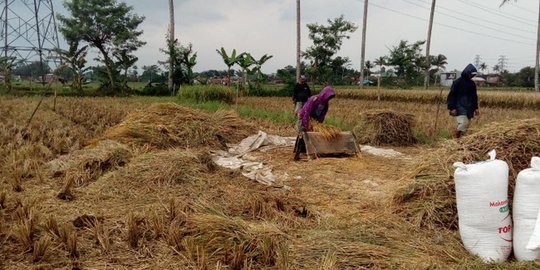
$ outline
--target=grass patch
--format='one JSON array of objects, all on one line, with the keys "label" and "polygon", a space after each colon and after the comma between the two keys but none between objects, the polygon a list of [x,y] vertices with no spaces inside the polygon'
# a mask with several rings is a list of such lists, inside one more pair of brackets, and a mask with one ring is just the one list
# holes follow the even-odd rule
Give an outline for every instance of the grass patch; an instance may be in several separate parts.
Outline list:
[{"label": "grass patch", "polygon": [[[242,105],[236,106],[217,101],[198,102],[192,99],[183,99],[177,101],[178,104],[192,107],[193,108],[205,110],[213,112],[219,110],[235,110],[238,114],[240,116],[244,118],[261,119],[269,121],[273,123],[282,124],[293,124],[297,122],[297,117],[292,112],[287,109],[275,110],[270,110],[255,108],[250,106]],[[352,128],[343,118],[333,118],[327,117],[325,120],[325,124],[335,126],[343,130],[351,130]]]},{"label": "grass patch", "polygon": [[230,87],[222,85],[194,85],[192,86],[183,86],[178,93],[178,97],[182,99],[189,99],[194,100],[197,102],[215,101],[219,101],[224,102],[230,104],[234,103],[236,95],[236,90]]}]

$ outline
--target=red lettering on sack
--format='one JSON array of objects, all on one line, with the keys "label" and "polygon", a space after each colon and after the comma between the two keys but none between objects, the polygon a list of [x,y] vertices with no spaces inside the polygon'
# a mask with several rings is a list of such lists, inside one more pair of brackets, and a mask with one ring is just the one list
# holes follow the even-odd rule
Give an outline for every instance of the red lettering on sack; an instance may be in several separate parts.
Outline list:
[{"label": "red lettering on sack", "polygon": [[512,227],[512,225],[507,225],[509,226],[499,227],[498,230],[499,234],[505,233],[509,233],[511,231]]},{"label": "red lettering on sack", "polygon": [[498,207],[504,205],[508,203],[508,200],[503,200],[505,201],[501,201],[489,202],[489,207]]}]

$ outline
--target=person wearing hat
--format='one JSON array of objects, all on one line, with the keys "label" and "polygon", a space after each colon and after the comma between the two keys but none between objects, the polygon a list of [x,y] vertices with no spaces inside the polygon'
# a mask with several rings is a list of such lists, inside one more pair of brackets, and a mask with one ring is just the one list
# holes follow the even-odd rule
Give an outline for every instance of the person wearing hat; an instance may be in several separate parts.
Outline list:
[{"label": "person wearing hat", "polygon": [[477,69],[470,63],[463,71],[460,78],[457,79],[453,82],[449,93],[447,99],[448,110],[450,115],[455,117],[457,124],[456,130],[454,134],[454,138],[459,138],[467,132],[472,118],[479,115],[477,88],[475,83],[472,79],[477,73]]},{"label": "person wearing hat", "polygon": [[299,80],[295,85],[292,99],[293,101],[294,109],[294,113],[297,114],[299,113],[305,103],[311,95],[311,91],[310,88],[306,82],[306,78],[303,74],[302,76],[300,76]]}]

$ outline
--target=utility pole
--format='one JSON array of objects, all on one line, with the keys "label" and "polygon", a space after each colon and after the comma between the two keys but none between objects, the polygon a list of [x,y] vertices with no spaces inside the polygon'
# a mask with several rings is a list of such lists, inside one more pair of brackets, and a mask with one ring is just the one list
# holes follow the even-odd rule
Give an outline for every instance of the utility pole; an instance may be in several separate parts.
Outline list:
[{"label": "utility pole", "polygon": [[296,56],[296,82],[299,82],[300,77],[301,73],[301,31],[300,6],[300,0],[296,0],[296,7],[297,23],[296,27],[297,33]]},{"label": "utility pole", "polygon": [[540,92],[539,81],[539,75],[540,69],[539,65],[540,41],[540,0],[539,2],[539,16],[538,21],[537,40],[536,58],[535,73],[535,91]]},{"label": "utility pole", "polygon": [[368,0],[364,0],[364,10],[363,21],[362,38],[361,53],[360,74],[360,89],[364,88],[363,87],[364,75],[364,68],[365,54],[366,34],[367,24],[368,4]]},{"label": "utility pole", "polygon": [[434,13],[436,5],[436,0],[432,0],[432,3],[430,15],[430,19],[428,28],[428,32],[426,48],[426,68],[425,73],[424,88],[427,89],[429,85],[429,70],[431,66],[430,52],[431,42],[432,27],[433,23]]},{"label": "utility pole", "polygon": [[176,54],[174,46],[175,37],[174,22],[174,5],[173,0],[169,0],[169,20],[170,18],[169,27],[169,64],[168,85],[170,93],[174,96],[175,95],[174,90],[175,90],[174,85],[173,79],[174,65],[174,57]]}]

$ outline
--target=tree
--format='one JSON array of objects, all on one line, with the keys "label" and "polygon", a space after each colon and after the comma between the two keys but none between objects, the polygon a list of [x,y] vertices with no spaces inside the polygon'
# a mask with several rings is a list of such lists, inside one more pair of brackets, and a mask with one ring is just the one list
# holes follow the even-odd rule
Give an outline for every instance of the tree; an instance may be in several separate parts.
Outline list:
[{"label": "tree", "polygon": [[59,49],[56,50],[64,65],[67,69],[71,71],[72,77],[72,88],[76,90],[77,92],[82,93],[83,89],[83,83],[85,79],[84,77],[84,73],[89,70],[89,67],[85,67],[86,63],[87,50],[88,46],[87,45],[80,48],[78,48],[80,44],[76,41],[70,41],[69,44],[69,50],[65,50]]},{"label": "tree", "polygon": [[532,88],[536,85],[534,85],[535,68],[531,67],[523,67],[516,75],[516,86],[528,88]]},{"label": "tree", "polygon": [[368,77],[369,76],[371,75],[371,70],[374,66],[374,65],[371,61],[367,60],[369,61],[366,61],[364,67]]},{"label": "tree", "polygon": [[131,13],[134,8],[124,3],[119,3],[115,0],[72,0],[70,1],[65,1],[64,5],[69,14],[68,16],[58,15],[58,19],[60,23],[59,30],[68,42],[83,41],[95,48],[100,52],[102,58],[100,59],[105,65],[111,90],[116,92],[119,72],[116,68],[119,66],[114,60],[113,53],[120,52],[130,54],[146,43],[138,39],[142,32],[138,28],[145,18]]},{"label": "tree", "polygon": [[[172,78],[173,78],[172,84],[173,86],[172,90],[171,95],[175,95],[175,91],[179,89],[180,85],[185,84],[193,84],[194,78],[193,67],[196,65],[197,53],[193,51],[193,48],[191,43],[186,46],[181,45],[176,39],[172,44],[172,47],[169,43],[168,49],[159,49],[167,55],[169,60],[166,62],[158,62],[165,66],[169,74],[173,74]],[[173,60],[172,71],[170,69],[171,67],[170,62],[171,58]]]},{"label": "tree", "polygon": [[260,88],[260,84],[263,80],[264,79],[264,75],[262,72],[262,65],[274,56],[265,54],[259,59],[254,61],[255,67],[253,68],[253,72],[256,74],[257,78],[257,87]]},{"label": "tree", "polygon": [[250,69],[250,67],[256,64],[255,60],[251,55],[250,53],[243,53],[238,56],[238,62],[237,60],[238,65],[242,68],[244,80],[244,84],[249,84],[248,80],[247,79],[248,75],[254,74],[254,70]]},{"label": "tree", "polygon": [[228,82],[226,83],[230,84],[231,80],[230,79],[230,75],[232,67],[233,66],[239,61],[239,59],[236,52],[236,49],[233,49],[233,50],[230,57],[228,55],[224,48],[222,46],[221,50],[216,50],[218,53],[222,58],[224,62],[227,65],[228,69],[227,76]]},{"label": "tree", "polygon": [[149,83],[158,82],[163,82],[165,81],[162,75],[163,72],[158,65],[153,65],[149,66],[143,66],[142,69],[143,71],[140,77],[141,81],[145,81]]},{"label": "tree", "polygon": [[401,40],[399,44],[391,49],[390,54],[387,58],[387,65],[394,66],[397,76],[402,79],[407,83],[412,84],[417,83],[417,81],[422,74],[422,72],[425,68],[425,58],[422,54],[422,46],[426,41],[418,41],[414,43],[410,44],[406,40]]},{"label": "tree", "polygon": [[24,77],[40,77],[40,81],[43,75],[51,72],[51,68],[45,63],[42,64],[40,61],[33,61],[29,63],[26,63],[19,61],[17,66],[13,68],[13,74],[16,75]]},{"label": "tree", "polygon": [[447,57],[444,55],[440,54],[436,56],[430,56],[430,61],[431,63],[429,68],[429,72],[430,78],[433,77],[436,81],[436,75],[437,73],[445,70],[448,63],[447,61]]},{"label": "tree", "polygon": [[340,49],[343,43],[343,39],[350,39],[349,33],[353,33],[357,28],[357,26],[350,22],[345,20],[343,15],[333,20],[327,20],[328,24],[329,25],[309,24],[307,26],[310,32],[309,37],[313,42],[313,46],[308,47],[304,55],[305,58],[311,62],[311,72],[315,80],[322,81],[328,80],[330,76],[339,72],[339,70],[332,69],[331,64],[334,56]]},{"label": "tree", "polygon": [[124,94],[124,89],[128,89],[127,83],[128,79],[128,70],[138,61],[138,57],[128,54],[130,53],[126,50],[122,50],[118,51],[115,51],[113,55],[117,60],[117,65],[123,72],[121,80],[122,84],[122,94]]},{"label": "tree", "polygon": [[12,82],[11,84],[12,78],[12,72],[13,68],[20,62],[14,57],[10,57],[0,56],[0,68],[4,73],[4,84],[6,87],[9,93],[12,89]]},{"label": "tree", "polygon": [[384,65],[386,65],[386,57],[382,56],[377,58],[376,58],[373,63],[376,65],[378,65],[380,70],[381,70]]},{"label": "tree", "polygon": [[479,68],[482,72],[482,73],[486,70],[488,69],[488,65],[484,62],[480,64],[479,67]]}]

